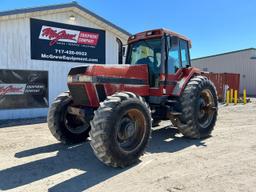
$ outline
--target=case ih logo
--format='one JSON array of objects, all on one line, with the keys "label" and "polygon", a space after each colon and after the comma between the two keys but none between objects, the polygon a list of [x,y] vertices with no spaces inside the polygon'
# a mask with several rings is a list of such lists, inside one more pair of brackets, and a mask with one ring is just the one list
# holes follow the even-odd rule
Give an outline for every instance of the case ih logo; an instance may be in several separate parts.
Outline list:
[{"label": "case ih logo", "polygon": [[42,26],[41,33],[40,31],[39,39],[50,40],[50,41],[49,45],[51,46],[55,45],[58,41],[63,42],[67,42],[79,44],[83,44],[96,46],[98,42],[99,36],[99,34],[95,33],[85,32],[74,30],[65,29],[47,26]]},{"label": "case ih logo", "polygon": [[6,95],[23,95],[25,91],[26,85],[27,84],[0,84],[0,94],[1,96]]}]

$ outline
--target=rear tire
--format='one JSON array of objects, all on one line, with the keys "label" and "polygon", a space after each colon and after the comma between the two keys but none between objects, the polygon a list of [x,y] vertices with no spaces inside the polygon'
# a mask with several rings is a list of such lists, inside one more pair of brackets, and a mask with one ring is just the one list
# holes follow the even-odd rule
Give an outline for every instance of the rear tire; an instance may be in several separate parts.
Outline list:
[{"label": "rear tire", "polygon": [[[76,116],[67,113],[67,109],[70,104],[72,103],[72,99],[68,92],[66,92],[59,95],[52,104],[49,110],[48,114],[47,123],[48,121],[48,126],[52,134],[56,139],[65,144],[73,144],[82,142],[86,140],[86,139],[89,135],[90,128],[89,121],[87,125],[86,125],[80,120],[76,118]],[[72,131],[72,129],[79,128],[80,126],[82,131]]]},{"label": "rear tire", "polygon": [[182,115],[178,117],[177,126],[179,130],[185,137],[194,138],[204,138],[209,136],[213,130],[217,119],[218,106],[216,89],[214,85],[210,80],[205,77],[201,76],[194,76],[187,85],[183,93],[180,98],[180,110]]},{"label": "rear tire", "polygon": [[109,97],[103,102],[95,113],[93,120],[91,122],[91,129],[90,133],[91,141],[90,143],[93,150],[98,159],[105,164],[114,167],[125,167],[137,162],[139,158],[143,153],[150,137],[151,127],[151,112],[146,102],[141,97],[129,92],[119,92]]}]

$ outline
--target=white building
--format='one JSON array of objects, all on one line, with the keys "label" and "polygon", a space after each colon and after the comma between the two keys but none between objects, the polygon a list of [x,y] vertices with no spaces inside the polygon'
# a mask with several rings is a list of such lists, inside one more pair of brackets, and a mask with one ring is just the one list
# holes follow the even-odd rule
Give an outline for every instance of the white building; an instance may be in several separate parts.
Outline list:
[{"label": "white building", "polygon": [[0,12],[0,46],[1,44],[0,61],[0,119],[32,118],[33,117],[46,116],[50,104],[58,94],[66,90],[67,74],[71,68],[78,65],[94,63],[120,63],[122,59],[121,51],[123,42],[125,44],[130,34],[124,30],[92,12],[74,2],[72,3],[10,11]]},{"label": "white building", "polygon": [[236,73],[240,74],[240,93],[241,95],[243,89],[246,88],[248,95],[255,96],[256,94],[256,49],[254,48],[248,48],[250,49],[246,49],[230,52],[224,53],[216,55],[208,56],[200,58],[193,59],[192,62],[192,66],[198,67],[204,71],[220,73]]}]

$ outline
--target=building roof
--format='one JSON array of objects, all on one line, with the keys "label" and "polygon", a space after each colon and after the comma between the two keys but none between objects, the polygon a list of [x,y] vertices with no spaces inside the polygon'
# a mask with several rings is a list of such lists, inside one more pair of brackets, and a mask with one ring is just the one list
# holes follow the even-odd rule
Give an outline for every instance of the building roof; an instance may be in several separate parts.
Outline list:
[{"label": "building roof", "polygon": [[192,61],[197,60],[209,58],[219,56],[223,56],[224,55],[237,53],[251,50],[256,50],[256,48],[246,48],[248,49],[244,49],[232,51],[218,54],[206,56],[192,59]]},{"label": "building roof", "polygon": [[131,36],[131,34],[127,31],[114,24],[111,22],[96,14],[82,6],[77,3],[78,2],[72,1],[71,3],[59,4],[54,5],[44,6],[29,8],[18,9],[7,11],[0,12],[0,17],[13,15],[29,13],[36,12],[52,10],[56,9],[71,8],[77,8],[86,13],[106,24],[112,27],[122,33],[128,36]]}]

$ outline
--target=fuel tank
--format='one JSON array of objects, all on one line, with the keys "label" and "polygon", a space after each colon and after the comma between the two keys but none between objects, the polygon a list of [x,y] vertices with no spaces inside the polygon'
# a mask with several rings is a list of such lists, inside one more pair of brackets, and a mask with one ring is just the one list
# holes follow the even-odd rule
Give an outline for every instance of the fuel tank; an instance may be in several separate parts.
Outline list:
[{"label": "fuel tank", "polygon": [[149,96],[149,82],[148,65],[98,65],[94,65],[87,65],[76,67],[71,69],[68,75],[68,87],[71,95],[74,101],[75,105],[98,108],[100,102],[105,100],[107,96],[114,94],[115,92],[126,91],[132,92],[141,96]]}]

